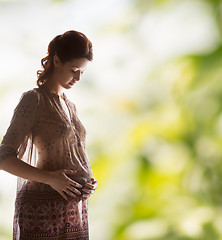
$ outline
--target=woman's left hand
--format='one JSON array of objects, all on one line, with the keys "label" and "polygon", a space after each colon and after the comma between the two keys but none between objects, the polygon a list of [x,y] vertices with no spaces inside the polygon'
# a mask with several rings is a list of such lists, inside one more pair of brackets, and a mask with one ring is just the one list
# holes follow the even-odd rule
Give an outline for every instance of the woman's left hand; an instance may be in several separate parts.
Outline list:
[{"label": "woman's left hand", "polygon": [[97,180],[95,178],[91,178],[91,183],[86,183],[83,189],[82,190],[83,194],[82,195],[82,199],[85,200],[89,198],[95,191],[97,187]]}]

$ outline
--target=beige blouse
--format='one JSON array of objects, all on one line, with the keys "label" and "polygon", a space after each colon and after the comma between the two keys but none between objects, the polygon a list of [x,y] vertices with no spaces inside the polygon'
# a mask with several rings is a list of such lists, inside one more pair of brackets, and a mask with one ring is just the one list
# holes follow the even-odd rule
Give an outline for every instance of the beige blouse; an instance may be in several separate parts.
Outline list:
[{"label": "beige blouse", "polygon": [[[61,101],[58,95],[46,89],[43,84],[43,86],[24,92],[15,110],[9,126],[0,146],[0,162],[11,156],[15,156],[37,168],[46,170],[73,169],[78,171],[75,175],[69,176],[73,179],[83,184],[83,182],[90,182],[92,177],[92,171],[86,151],[86,130],[78,118],[75,105],[67,99],[66,95],[63,93],[65,103],[69,112],[70,120],[62,106]],[[38,191],[49,191],[48,185],[29,181],[18,177],[18,192],[22,188],[27,190]]]}]

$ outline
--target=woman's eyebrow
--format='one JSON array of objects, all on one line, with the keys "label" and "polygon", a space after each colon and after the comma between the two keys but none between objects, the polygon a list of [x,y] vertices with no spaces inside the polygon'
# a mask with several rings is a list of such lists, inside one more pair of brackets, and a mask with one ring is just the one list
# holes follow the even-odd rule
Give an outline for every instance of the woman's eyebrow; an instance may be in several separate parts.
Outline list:
[{"label": "woman's eyebrow", "polygon": [[[80,68],[77,66],[73,66],[75,65],[71,66],[73,68]],[[81,70],[84,71],[87,69],[85,68],[83,69]]]}]

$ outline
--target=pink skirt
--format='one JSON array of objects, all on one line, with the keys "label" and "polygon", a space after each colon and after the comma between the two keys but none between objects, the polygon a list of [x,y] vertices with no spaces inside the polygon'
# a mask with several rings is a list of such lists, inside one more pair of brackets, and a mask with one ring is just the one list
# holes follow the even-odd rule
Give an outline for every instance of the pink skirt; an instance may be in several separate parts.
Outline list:
[{"label": "pink skirt", "polygon": [[61,195],[52,189],[50,191],[42,192],[23,190],[18,193],[15,202],[15,210],[13,226],[13,240],[39,240],[43,239],[60,240],[89,240],[88,217],[88,200],[82,201],[69,197],[67,201],[60,196]]}]

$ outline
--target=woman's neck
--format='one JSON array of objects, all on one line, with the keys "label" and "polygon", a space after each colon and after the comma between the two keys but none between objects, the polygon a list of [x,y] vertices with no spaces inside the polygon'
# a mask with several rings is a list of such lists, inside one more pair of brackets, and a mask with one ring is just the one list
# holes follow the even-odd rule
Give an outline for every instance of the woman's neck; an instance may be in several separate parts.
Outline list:
[{"label": "woman's neck", "polygon": [[63,96],[63,87],[55,81],[53,81],[53,80],[49,78],[44,84],[44,85],[49,91],[53,92],[59,96],[59,97]]}]

